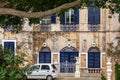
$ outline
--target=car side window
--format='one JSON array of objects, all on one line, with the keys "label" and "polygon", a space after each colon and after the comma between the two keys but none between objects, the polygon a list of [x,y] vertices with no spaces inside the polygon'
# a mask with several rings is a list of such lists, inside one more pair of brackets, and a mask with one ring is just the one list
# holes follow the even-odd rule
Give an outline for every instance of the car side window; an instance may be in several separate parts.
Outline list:
[{"label": "car side window", "polygon": [[50,70],[50,69],[48,65],[42,65],[41,70]]},{"label": "car side window", "polygon": [[30,69],[30,71],[32,71],[39,70],[40,66],[41,65],[34,65],[36,66],[32,66]]}]

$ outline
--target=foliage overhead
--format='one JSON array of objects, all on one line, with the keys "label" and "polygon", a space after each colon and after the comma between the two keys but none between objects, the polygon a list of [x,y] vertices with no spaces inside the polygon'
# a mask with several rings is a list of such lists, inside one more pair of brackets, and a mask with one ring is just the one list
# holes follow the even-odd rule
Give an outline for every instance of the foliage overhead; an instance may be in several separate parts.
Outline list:
[{"label": "foliage overhead", "polygon": [[[55,1],[47,0],[0,0],[0,24],[3,26],[8,26],[13,25],[13,27],[17,26],[20,27],[23,22],[22,19],[24,17],[31,18],[30,22],[31,21],[34,22],[39,20],[41,18],[45,16],[52,15],[50,14],[55,13],[59,14],[58,13],[72,7],[80,7],[78,8],[88,7],[92,4],[94,4],[97,6],[95,7],[105,8],[109,8],[111,12],[111,13],[118,12],[120,11],[120,0],[53,0]],[[36,19],[33,19],[34,18]]]},{"label": "foliage overhead", "polygon": [[28,68],[27,66],[23,67],[20,67],[21,64],[22,66],[24,59],[22,57],[11,55],[14,54],[6,50],[2,50],[4,49],[0,46],[0,80],[22,80],[23,77]]}]

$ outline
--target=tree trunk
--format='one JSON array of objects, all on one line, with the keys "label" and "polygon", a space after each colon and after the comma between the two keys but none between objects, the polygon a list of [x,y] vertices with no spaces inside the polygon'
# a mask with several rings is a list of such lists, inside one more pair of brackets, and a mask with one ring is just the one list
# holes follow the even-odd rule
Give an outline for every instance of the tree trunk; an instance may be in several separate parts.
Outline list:
[{"label": "tree trunk", "polygon": [[43,12],[31,12],[33,13],[29,12],[26,12],[13,9],[7,8],[0,8],[0,14],[8,14],[20,17],[27,18],[38,18],[50,15],[54,13],[57,13],[61,11],[62,10],[73,7],[79,5],[80,1],[81,0],[79,0],[69,3],[64,4],[53,9],[48,10]]}]

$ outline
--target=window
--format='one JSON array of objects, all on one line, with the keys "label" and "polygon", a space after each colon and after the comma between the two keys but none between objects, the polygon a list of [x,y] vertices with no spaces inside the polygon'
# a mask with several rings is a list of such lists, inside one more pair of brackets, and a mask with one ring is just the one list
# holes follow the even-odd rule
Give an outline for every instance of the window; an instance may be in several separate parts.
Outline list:
[{"label": "window", "polygon": [[40,24],[45,25],[47,25],[51,23],[50,16],[46,16],[48,17],[44,17],[40,22]]},{"label": "window", "polygon": [[91,31],[98,31],[100,28],[100,8],[97,8],[92,7],[88,8],[88,29]]},{"label": "window", "polygon": [[50,31],[51,28],[50,27],[51,21],[50,16],[46,16],[48,17],[44,17],[40,22],[39,20],[40,26],[40,31],[44,31],[42,32],[46,31]]},{"label": "window", "polygon": [[67,24],[65,25],[72,24],[79,24],[79,8],[74,8],[76,9],[71,9],[63,14],[60,14],[60,24]]},{"label": "window", "polygon": [[16,45],[16,41],[14,40],[3,40],[3,45],[4,49],[9,50],[7,51],[11,51],[10,52],[15,54]]},{"label": "window", "polygon": [[34,71],[39,70],[40,66],[41,65],[34,65],[36,66],[32,66],[30,69],[30,71]]},{"label": "window", "polygon": [[50,70],[50,69],[48,65],[42,65],[41,70]]},{"label": "window", "polygon": [[73,24],[74,22],[74,11],[75,10],[71,9],[67,12],[65,12],[65,24]]},{"label": "window", "polygon": [[74,8],[76,9],[71,9],[63,14],[60,14],[60,25],[61,23],[60,27],[62,31],[75,31],[79,30],[79,25],[78,27],[79,21],[79,8]]}]

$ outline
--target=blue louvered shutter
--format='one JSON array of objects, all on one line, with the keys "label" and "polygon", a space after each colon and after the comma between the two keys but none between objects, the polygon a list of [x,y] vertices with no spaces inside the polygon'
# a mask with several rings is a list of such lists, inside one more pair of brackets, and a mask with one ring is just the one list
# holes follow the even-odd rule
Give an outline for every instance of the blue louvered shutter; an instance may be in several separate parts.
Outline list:
[{"label": "blue louvered shutter", "polygon": [[95,8],[95,24],[100,24],[100,8]]},{"label": "blue louvered shutter", "polygon": [[88,52],[88,68],[100,68],[100,52]]},{"label": "blue louvered shutter", "polygon": [[60,24],[65,24],[65,14],[61,14],[60,17]]},{"label": "blue louvered shutter", "polygon": [[88,24],[93,25],[95,20],[94,19],[94,8],[89,8],[88,11]]},{"label": "blue louvered shutter", "polygon": [[51,23],[54,24],[56,23],[56,14],[55,13],[51,15]]},{"label": "blue louvered shutter", "polygon": [[92,52],[88,52],[88,68],[94,68],[94,53]]},{"label": "blue louvered shutter", "polygon": [[95,52],[94,55],[94,68],[100,68],[100,52]]},{"label": "blue louvered shutter", "polygon": [[12,53],[16,52],[15,51],[15,45],[14,44],[16,43],[12,42],[4,42],[4,48],[8,50]]},{"label": "blue louvered shutter", "polygon": [[51,63],[51,52],[39,52],[39,63]]},{"label": "blue louvered shutter", "polygon": [[79,8],[75,8],[77,9],[74,9],[74,24],[79,24]]},{"label": "blue louvered shutter", "polygon": [[4,42],[4,49],[9,49],[9,42]]}]

